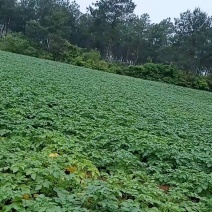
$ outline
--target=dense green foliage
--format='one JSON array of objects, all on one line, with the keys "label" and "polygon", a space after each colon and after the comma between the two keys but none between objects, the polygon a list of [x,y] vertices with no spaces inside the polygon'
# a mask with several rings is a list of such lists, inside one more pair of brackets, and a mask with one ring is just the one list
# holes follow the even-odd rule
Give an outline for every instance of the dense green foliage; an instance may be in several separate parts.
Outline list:
[{"label": "dense green foliage", "polygon": [[[87,13],[83,14],[79,9],[79,4],[65,0],[0,0],[0,49],[6,51],[53,60],[69,63],[74,65],[137,77],[145,79],[150,79],[203,90],[212,90],[211,70],[212,50],[212,18],[198,8],[193,11],[187,11],[183,13],[173,22],[168,18],[158,23],[152,23],[148,14],[143,14],[140,17],[134,14],[135,5],[132,0],[102,0],[94,2],[88,9]],[[176,74],[167,73],[167,69],[172,70],[173,65],[178,70]],[[145,65],[144,71],[140,66],[147,63],[155,63]],[[170,65],[169,67],[160,64]]]},{"label": "dense green foliage", "polygon": [[187,73],[176,68],[176,67],[172,65],[156,64],[152,63],[148,63],[141,66],[133,66],[123,67],[123,68],[116,71],[116,73],[130,76],[138,78],[150,80],[155,81],[165,82],[166,83],[173,84],[185,87],[195,88],[196,89],[212,91],[212,80],[211,75],[207,76],[204,76],[196,74],[191,73]]},{"label": "dense green foliage", "polygon": [[[70,44],[67,40],[62,45],[59,40],[55,47],[52,48],[52,52],[54,48],[55,48],[54,53],[50,53],[41,49],[36,49],[36,45],[34,43],[30,43],[23,35],[19,34],[8,34],[5,38],[0,44],[0,49],[5,51],[37,57],[51,60],[55,60],[72,64],[73,65],[115,73],[128,76],[150,80],[163,82],[171,84],[203,90],[212,91],[212,80],[211,75],[204,76],[195,73],[187,72],[180,70],[176,67],[172,65],[157,64],[151,63],[143,64],[145,65],[133,66],[134,65],[127,66],[120,63],[110,62],[101,59],[100,51],[94,50],[89,51]],[[57,54],[58,45],[61,50],[60,54],[58,56]]]},{"label": "dense green foliage", "polygon": [[[186,89],[181,87],[111,74],[64,64],[4,52],[0,52],[0,201],[0,211],[35,212],[39,211],[52,212],[88,211],[123,212],[157,211],[168,212],[201,211],[210,212],[212,207],[212,140],[212,94],[208,92]],[[143,68],[150,68],[151,64]]]},{"label": "dense green foliage", "polygon": [[151,23],[151,19],[147,13],[140,16],[134,14],[135,5],[132,0],[105,0],[95,1],[88,9],[87,13],[83,14],[79,9],[79,5],[75,2],[64,0],[0,0],[0,36],[3,40],[9,33],[22,33],[34,48],[47,52],[55,59],[61,59],[61,54],[68,50],[67,42],[88,50],[95,49],[99,51],[103,59],[110,61],[117,61],[127,64],[140,65],[152,61],[153,63],[174,64],[181,70],[185,70],[195,73],[211,73],[212,45],[212,18],[198,7],[193,11],[187,11],[182,13],[172,22],[170,18],[165,19],[158,23]]}]

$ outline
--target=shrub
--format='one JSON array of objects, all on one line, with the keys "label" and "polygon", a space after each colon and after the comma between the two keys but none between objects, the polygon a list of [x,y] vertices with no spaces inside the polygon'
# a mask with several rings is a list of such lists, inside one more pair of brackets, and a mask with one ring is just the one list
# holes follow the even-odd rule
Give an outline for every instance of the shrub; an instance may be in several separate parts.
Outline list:
[{"label": "shrub", "polygon": [[125,71],[125,73],[126,75],[138,78],[143,78],[144,74],[143,76],[144,71],[144,67],[142,66],[129,66]]},{"label": "shrub", "polygon": [[108,72],[110,72],[109,68],[109,64],[105,61],[103,60],[101,60],[96,63],[97,65],[97,69],[100,70]]},{"label": "shrub", "polygon": [[38,57],[42,59],[53,60],[54,58],[52,54],[48,52],[44,51],[40,51]]},{"label": "shrub", "polygon": [[170,65],[156,64],[151,63],[147,63],[142,66],[128,66],[128,67],[124,72],[124,74],[129,76],[146,79],[153,80],[161,81],[165,82],[169,82],[169,83],[174,81],[173,79],[177,77],[177,69],[174,67]]},{"label": "shrub", "polygon": [[99,62],[101,59],[101,55],[99,51],[95,50],[90,50],[92,51],[85,52],[82,54],[83,58],[87,61],[88,60],[93,60],[95,62]]},{"label": "shrub", "polygon": [[205,78],[201,77],[198,77],[195,82],[195,88],[202,90],[209,90],[209,87],[207,82]]},{"label": "shrub", "polygon": [[208,76],[207,75],[206,80],[210,91],[212,91],[212,74]]},{"label": "shrub", "polygon": [[83,57],[79,56],[75,58],[74,57],[71,61],[71,64],[78,66],[86,66],[86,64],[84,60],[83,61]]},{"label": "shrub", "polygon": [[[84,59],[82,55],[83,51],[82,49],[69,43],[68,47],[62,54],[62,61],[68,63],[75,64],[75,66],[77,62],[78,63],[82,65],[79,65],[82,66],[83,61],[84,63]],[[82,61],[82,63],[80,62],[81,59]]]},{"label": "shrub", "polygon": [[18,33],[14,33],[12,34],[8,34],[5,38],[5,39],[1,41],[0,49],[4,51],[7,51],[15,53],[27,55],[37,57],[38,55],[38,50],[31,45],[31,44],[22,34]]}]

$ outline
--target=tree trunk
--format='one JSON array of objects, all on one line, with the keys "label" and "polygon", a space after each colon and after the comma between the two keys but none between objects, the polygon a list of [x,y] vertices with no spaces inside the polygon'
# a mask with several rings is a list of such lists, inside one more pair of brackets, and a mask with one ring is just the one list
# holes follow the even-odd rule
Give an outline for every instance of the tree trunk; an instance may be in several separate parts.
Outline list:
[{"label": "tree trunk", "polygon": [[141,46],[141,44],[139,44],[136,50],[136,58],[134,64],[136,65],[137,62],[139,57],[139,50]]}]

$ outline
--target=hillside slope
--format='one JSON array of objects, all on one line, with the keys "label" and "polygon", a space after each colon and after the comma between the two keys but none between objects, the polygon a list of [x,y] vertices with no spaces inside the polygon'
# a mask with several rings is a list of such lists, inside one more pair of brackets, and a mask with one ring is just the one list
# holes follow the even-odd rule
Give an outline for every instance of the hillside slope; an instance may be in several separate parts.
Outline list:
[{"label": "hillside slope", "polygon": [[37,211],[130,211],[211,211],[212,205],[212,93],[176,87],[171,85],[120,76],[48,61],[8,53],[0,52],[0,181],[0,211]]}]

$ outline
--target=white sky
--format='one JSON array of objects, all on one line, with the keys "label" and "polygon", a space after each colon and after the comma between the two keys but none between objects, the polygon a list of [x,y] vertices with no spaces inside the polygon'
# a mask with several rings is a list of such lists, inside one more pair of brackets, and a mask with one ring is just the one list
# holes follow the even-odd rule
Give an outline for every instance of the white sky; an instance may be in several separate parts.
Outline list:
[{"label": "white sky", "polygon": [[[192,10],[196,9],[194,8],[196,7],[200,7],[202,11],[207,12],[211,17],[212,13],[212,0],[134,0],[134,2],[137,6],[135,10],[136,15],[140,15],[144,13],[148,13],[150,15],[152,22],[156,22],[157,23],[164,19],[169,17],[174,18],[180,17],[179,16],[179,14],[186,11],[187,9]],[[86,12],[86,7],[92,4],[92,2],[96,2],[96,0],[76,0],[76,2],[80,5],[81,9],[82,12]]]}]

